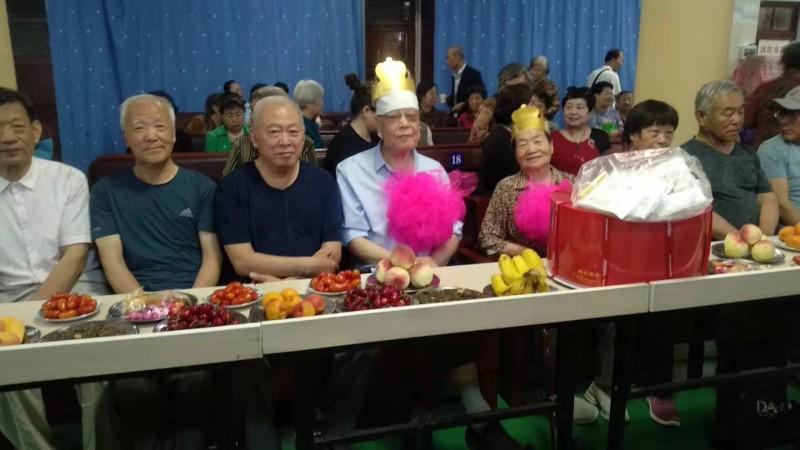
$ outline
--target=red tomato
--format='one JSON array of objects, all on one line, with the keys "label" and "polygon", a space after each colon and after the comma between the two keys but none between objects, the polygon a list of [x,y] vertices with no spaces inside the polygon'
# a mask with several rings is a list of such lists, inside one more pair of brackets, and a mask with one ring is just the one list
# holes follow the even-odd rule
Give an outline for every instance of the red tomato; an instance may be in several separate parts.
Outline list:
[{"label": "red tomato", "polygon": [[94,307],[88,306],[89,305],[85,306],[81,306],[78,310],[78,315],[83,315],[91,313],[94,311]]},{"label": "red tomato", "polygon": [[226,294],[225,292],[224,298],[227,300],[232,300],[235,298],[235,294],[231,292],[227,292]]},{"label": "red tomato", "polygon": [[216,295],[212,295],[212,296],[209,300],[210,303],[217,305],[220,303],[220,299]]},{"label": "red tomato", "polygon": [[76,309],[78,308],[80,304],[80,300],[78,296],[73,295],[69,297],[68,296],[66,303],[67,310],[71,310]]},{"label": "red tomato", "polygon": [[74,309],[72,310],[63,311],[58,314],[58,318],[61,319],[65,319],[75,317],[78,315],[78,311]]},{"label": "red tomato", "polygon": [[361,275],[359,270],[357,269],[355,269],[351,271],[351,274],[353,278],[359,278],[360,280],[360,275]]},{"label": "red tomato", "polygon": [[49,310],[45,310],[43,313],[44,318],[51,319],[57,319],[59,316],[60,312],[56,309],[51,309]]},{"label": "red tomato", "polygon": [[242,283],[238,281],[232,281],[234,282],[230,282],[226,287],[232,288],[236,288],[237,289],[242,287]]},{"label": "red tomato", "polygon": [[347,290],[348,288],[346,284],[344,283],[334,283],[330,285],[330,292],[342,292]]},{"label": "red tomato", "polygon": [[62,298],[64,297],[60,298],[59,298],[57,302],[58,309],[59,311],[63,311],[67,310],[67,298]]},{"label": "red tomato", "polygon": [[354,279],[350,281],[350,288],[356,288],[360,287],[360,278],[358,279]]},{"label": "red tomato", "polygon": [[89,296],[82,296],[80,302],[80,306],[83,306],[92,305],[92,309],[94,309],[96,302]]},{"label": "red tomato", "polygon": [[253,291],[251,290],[248,295],[248,299],[249,301],[253,301],[257,299],[258,297],[258,293],[255,291]]},{"label": "red tomato", "polygon": [[81,304],[81,307],[89,307],[92,311],[96,309],[97,305],[97,303],[94,299],[90,299],[86,302]]}]

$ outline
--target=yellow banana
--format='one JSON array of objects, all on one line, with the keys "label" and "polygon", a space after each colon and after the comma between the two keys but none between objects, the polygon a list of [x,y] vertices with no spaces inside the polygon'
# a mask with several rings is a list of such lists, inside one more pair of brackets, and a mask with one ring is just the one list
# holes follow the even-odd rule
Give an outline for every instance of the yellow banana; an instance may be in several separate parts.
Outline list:
[{"label": "yellow banana", "polygon": [[539,292],[550,292],[550,288],[548,284],[547,283],[547,277],[543,275],[538,275],[537,277],[537,281],[538,287],[536,291]]},{"label": "yellow banana", "polygon": [[509,289],[509,286],[505,282],[500,274],[494,274],[491,278],[491,286],[493,291],[495,295],[500,296],[504,295]]},{"label": "yellow banana", "polygon": [[537,271],[538,273],[546,276],[546,272],[543,261],[539,255],[534,250],[527,248],[521,254],[522,257],[527,264],[530,268]]},{"label": "yellow banana", "polygon": [[507,255],[501,255],[501,256],[498,262],[502,277],[505,282],[509,284],[522,279],[523,273],[520,273],[516,268],[511,258]]},{"label": "yellow banana", "polygon": [[509,285],[509,288],[508,295],[518,295],[523,293],[525,282],[524,278],[520,278]]},{"label": "yellow banana", "polygon": [[525,261],[522,256],[516,254],[512,259],[514,266],[518,272],[524,274],[530,271],[531,269]]},{"label": "yellow banana", "polygon": [[525,279],[524,285],[523,294],[531,294],[535,292],[536,291],[535,286],[537,282],[537,280],[530,276],[526,276]]}]

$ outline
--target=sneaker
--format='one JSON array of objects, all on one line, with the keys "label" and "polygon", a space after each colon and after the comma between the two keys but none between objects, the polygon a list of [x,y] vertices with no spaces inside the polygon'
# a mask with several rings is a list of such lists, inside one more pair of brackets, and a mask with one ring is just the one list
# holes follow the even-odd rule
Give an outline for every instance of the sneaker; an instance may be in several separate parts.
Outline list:
[{"label": "sneaker", "polygon": [[522,445],[509,435],[499,422],[490,422],[479,428],[468,426],[465,433],[465,441],[469,450],[534,450],[532,446],[528,445]]},{"label": "sneaker", "polygon": [[[611,401],[610,396],[600,388],[593,382],[585,392],[584,396],[588,402],[599,408],[600,415],[604,420],[609,420]],[[630,418],[626,407],[625,410],[625,423],[629,422]]]},{"label": "sneaker", "polygon": [[675,427],[680,426],[680,418],[674,400],[670,398],[660,398],[653,396],[647,396],[646,400],[649,406],[649,413],[652,420],[661,425]]},{"label": "sneaker", "polygon": [[598,408],[587,402],[584,398],[574,397],[573,423],[578,424],[589,424],[595,422],[599,414]]}]

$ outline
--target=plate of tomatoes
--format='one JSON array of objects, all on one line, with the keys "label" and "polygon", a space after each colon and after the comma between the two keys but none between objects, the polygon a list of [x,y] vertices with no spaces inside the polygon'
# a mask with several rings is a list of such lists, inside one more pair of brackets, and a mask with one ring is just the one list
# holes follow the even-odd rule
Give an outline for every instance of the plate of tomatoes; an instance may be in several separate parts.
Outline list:
[{"label": "plate of tomatoes", "polygon": [[345,270],[335,274],[331,273],[323,273],[311,279],[309,286],[308,291],[315,294],[329,296],[337,296],[345,294],[350,290],[361,286],[361,274],[359,270]]},{"label": "plate of tomatoes", "polygon": [[224,288],[217,290],[207,298],[208,302],[214,305],[218,305],[228,309],[236,309],[248,307],[258,302],[264,293],[253,287],[247,286],[239,282],[232,282],[227,284]]},{"label": "plate of tomatoes", "polygon": [[36,315],[38,319],[48,322],[68,322],[75,321],[91,317],[95,315],[99,312],[99,306],[98,302],[88,295],[84,295],[73,293],[59,293],[51,296],[43,305]]}]

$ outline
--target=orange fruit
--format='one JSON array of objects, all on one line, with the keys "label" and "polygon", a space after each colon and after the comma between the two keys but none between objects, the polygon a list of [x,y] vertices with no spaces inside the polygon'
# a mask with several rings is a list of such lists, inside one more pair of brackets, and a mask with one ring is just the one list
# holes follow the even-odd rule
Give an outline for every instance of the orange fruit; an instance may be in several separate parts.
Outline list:
[{"label": "orange fruit", "polygon": [[299,296],[299,294],[296,289],[290,288],[285,288],[279,293],[283,296],[284,300],[290,298],[288,297]]},{"label": "orange fruit", "polygon": [[780,240],[784,242],[786,242],[788,238],[795,235],[796,234],[795,227],[790,226],[786,226],[781,228],[778,234]]},{"label": "orange fruit", "polygon": [[789,246],[796,249],[800,249],[800,235],[796,234],[796,235],[789,237],[786,243]]},{"label": "orange fruit", "polygon": [[795,225],[795,234],[800,234],[800,223],[799,223]]},{"label": "orange fruit", "polygon": [[283,307],[283,302],[279,301],[271,301],[265,309],[265,315],[268,320],[276,320],[285,319],[287,315],[287,311]]},{"label": "orange fruit", "polygon": [[295,305],[299,304],[303,301],[301,297],[298,295],[294,295],[296,296],[291,296],[286,298],[284,302],[284,307],[287,312],[291,312]]},{"label": "orange fruit", "polygon": [[271,301],[276,300],[283,300],[283,296],[278,292],[274,291],[265,294],[263,299],[262,300],[262,304],[265,305],[269,304]]}]

